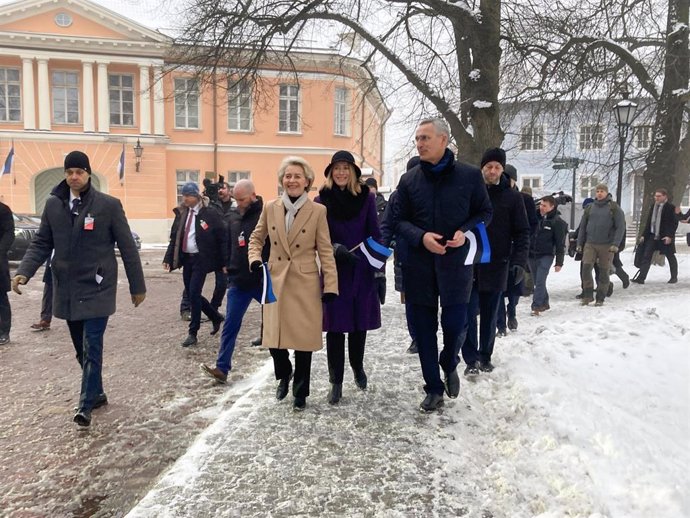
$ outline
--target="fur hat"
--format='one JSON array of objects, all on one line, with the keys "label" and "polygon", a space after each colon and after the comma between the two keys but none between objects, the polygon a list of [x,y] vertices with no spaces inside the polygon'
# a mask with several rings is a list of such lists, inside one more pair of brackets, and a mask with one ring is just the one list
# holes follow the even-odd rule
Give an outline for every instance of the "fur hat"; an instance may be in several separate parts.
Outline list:
[{"label": "fur hat", "polygon": [[605,184],[601,183],[596,186],[595,190],[603,190],[607,192],[608,193],[609,191],[608,186]]},{"label": "fur hat", "polygon": [[65,157],[64,162],[64,169],[67,170],[73,168],[78,168],[86,171],[90,174],[92,173],[88,156],[84,153],[80,151],[72,151]]},{"label": "fur hat", "polygon": [[193,196],[200,197],[200,193],[198,185],[194,182],[186,182],[182,187],[181,192],[182,196]]},{"label": "fur hat", "polygon": [[356,176],[359,179],[361,176],[361,169],[357,165],[353,156],[350,152],[344,150],[340,150],[333,155],[329,164],[325,169],[324,174],[327,178],[328,177],[334,164],[338,162],[343,161],[351,164],[355,170]]},{"label": "fur hat", "polygon": [[504,172],[508,177],[516,182],[517,182],[517,171],[515,167],[511,164],[506,164],[504,168]]},{"label": "fur hat", "polygon": [[481,169],[489,162],[494,161],[500,163],[505,170],[506,160],[506,156],[505,151],[501,148],[496,148],[491,148],[486,150],[483,155],[481,161]]}]

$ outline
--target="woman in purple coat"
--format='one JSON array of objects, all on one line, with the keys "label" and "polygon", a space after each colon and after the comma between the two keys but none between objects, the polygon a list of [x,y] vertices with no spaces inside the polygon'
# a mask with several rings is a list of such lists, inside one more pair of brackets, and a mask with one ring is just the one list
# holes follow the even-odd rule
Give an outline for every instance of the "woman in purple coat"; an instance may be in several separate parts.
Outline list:
[{"label": "woman in purple coat", "polygon": [[325,171],[326,180],[315,201],[326,206],[329,230],[333,244],[338,274],[339,297],[331,303],[324,305],[323,326],[326,336],[329,377],[331,387],[328,398],[329,404],[337,404],[341,398],[345,358],[345,333],[348,333],[348,347],[349,361],[354,373],[355,384],[364,391],[367,386],[367,377],[363,367],[363,362],[367,330],[380,328],[380,306],[373,268],[360,251],[350,251],[371,236],[379,242],[380,236],[375,197],[361,180],[361,169],[356,165],[353,155],[346,151],[337,151]]}]

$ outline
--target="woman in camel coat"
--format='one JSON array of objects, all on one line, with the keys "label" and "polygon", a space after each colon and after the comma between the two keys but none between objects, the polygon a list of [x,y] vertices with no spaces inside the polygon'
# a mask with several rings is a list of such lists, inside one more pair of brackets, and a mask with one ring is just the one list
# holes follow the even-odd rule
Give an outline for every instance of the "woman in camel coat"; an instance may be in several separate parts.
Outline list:
[{"label": "woman in camel coat", "polygon": [[[262,346],[269,348],[274,361],[276,379],[280,381],[275,396],[280,400],[287,396],[290,378],[293,372],[287,349],[295,350],[295,364],[293,390],[295,410],[303,410],[308,396],[312,352],[322,349],[322,302],[328,304],[336,298],[338,293],[337,272],[326,217],[326,208],[311,201],[307,194],[314,180],[313,170],[305,160],[299,157],[288,157],[283,160],[278,173],[278,179],[284,190],[282,197],[266,204],[249,242],[249,261],[251,270],[258,271],[261,267],[261,253],[266,239],[270,241],[270,253],[268,265],[277,302],[264,305]],[[323,296],[321,289],[321,273],[323,277]]]}]

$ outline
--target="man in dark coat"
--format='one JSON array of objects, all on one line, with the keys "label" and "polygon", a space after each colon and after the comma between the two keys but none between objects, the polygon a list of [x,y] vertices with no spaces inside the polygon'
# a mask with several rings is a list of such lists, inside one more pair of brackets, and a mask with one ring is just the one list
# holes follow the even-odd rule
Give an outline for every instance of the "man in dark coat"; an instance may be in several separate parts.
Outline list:
[{"label": "man in dark coat", "polygon": [[14,220],[11,209],[5,204],[0,202],[0,345],[4,345],[10,342],[11,318],[11,308],[7,293],[11,288],[9,272],[8,253],[15,239],[14,229],[15,231]]},{"label": "man in dark coat", "polygon": [[37,235],[31,243],[12,281],[14,291],[20,294],[19,285],[27,282],[55,251],[51,263],[53,282],[53,315],[67,321],[77,358],[82,368],[81,396],[74,420],[79,426],[90,426],[91,410],[108,403],[102,384],[102,365],[103,337],[109,316],[115,314],[118,270],[114,247],[117,243],[129,283],[132,301],[135,307],[144,302],[146,290],[143,272],[138,252],[120,201],[92,188],[90,163],[87,154],[74,150],[65,157],[64,166],[66,179],[55,187],[46,203]]},{"label": "man in dark coat", "polygon": [[672,284],[677,283],[678,265],[675,255],[675,235],[678,224],[678,220],[675,214],[675,206],[668,201],[668,193],[665,188],[655,190],[654,197],[655,202],[649,213],[641,236],[639,245],[644,247],[642,263],[638,274],[632,281],[643,285],[650,267],[654,250],[667,257],[671,276],[668,283]]},{"label": "man in dark coat", "polygon": [[[370,177],[365,180],[365,184],[369,187],[370,191],[375,195],[376,210],[379,223],[381,223],[388,203],[382,194],[378,190],[378,183],[374,177]],[[384,271],[377,271],[375,274],[375,281],[377,285],[377,291],[380,303],[382,306],[385,302],[386,290],[386,283],[385,268]]]},{"label": "man in dark coat", "polygon": [[[516,307],[523,292],[525,283],[524,278],[521,282],[515,283],[514,270],[511,268],[506,289],[499,301],[497,321],[497,334],[500,336],[506,336],[506,322],[508,330],[517,330],[518,324],[516,316]],[[519,192],[523,199],[528,222],[530,229],[530,245],[536,232],[539,222],[535,203],[533,197],[529,194],[525,192]],[[512,164],[506,164],[505,173],[510,180],[510,185],[512,189],[517,191],[517,170]],[[505,302],[506,297],[508,299],[507,308]]]},{"label": "man in dark coat", "polygon": [[[474,377],[480,371],[491,372],[494,368],[491,362],[495,339],[498,305],[503,293],[507,290],[509,273],[512,273],[512,283],[517,284],[523,280],[528,255],[530,230],[521,194],[511,188],[509,178],[503,174],[506,159],[504,150],[500,148],[490,148],[484,154],[481,161],[481,169],[493,210],[492,220],[487,230],[491,251],[491,258],[489,263],[477,265],[467,316],[467,331],[462,347],[463,358],[466,364],[465,375]],[[480,320],[479,331],[477,327],[477,314]]]},{"label": "man in dark coat", "polygon": [[[215,368],[204,364],[200,365],[202,371],[220,383],[226,383],[228,373],[231,369],[231,360],[242,321],[252,299],[260,302],[262,293],[262,272],[250,272],[248,260],[248,248],[249,238],[257,225],[263,206],[262,198],[256,195],[253,183],[247,179],[242,179],[235,184],[234,191],[237,208],[230,211],[227,229],[227,245],[229,249],[227,268],[229,284],[225,321],[221,335],[220,345]],[[262,255],[264,262],[268,260],[270,252],[270,241],[266,242]]]},{"label": "man in dark coat", "polygon": [[171,230],[169,244],[162,265],[167,272],[182,267],[184,284],[191,306],[191,319],[187,338],[180,344],[185,348],[196,344],[202,311],[213,322],[212,336],[219,331],[223,318],[202,294],[206,275],[211,272],[222,269],[226,272],[227,254],[227,238],[222,218],[217,210],[209,207],[209,198],[201,196],[198,185],[192,181],[182,186],[182,204],[174,209],[175,217]]},{"label": "man in dark coat", "polygon": [[[394,231],[404,238],[408,250],[403,265],[403,287],[409,304],[410,315],[416,334],[418,349],[427,396],[420,405],[421,411],[430,412],[442,406],[444,387],[450,398],[458,397],[460,381],[457,373],[459,337],[464,328],[473,275],[473,266],[464,264],[465,255],[459,250],[465,242],[465,232],[472,229],[480,222],[490,223],[492,208],[478,168],[457,162],[448,147],[449,131],[447,124],[442,119],[427,119],[419,124],[415,137],[420,163],[404,174],[399,182]],[[444,346],[439,359],[437,339],[439,299],[440,301]],[[439,363],[445,374],[445,384],[439,374]]]}]

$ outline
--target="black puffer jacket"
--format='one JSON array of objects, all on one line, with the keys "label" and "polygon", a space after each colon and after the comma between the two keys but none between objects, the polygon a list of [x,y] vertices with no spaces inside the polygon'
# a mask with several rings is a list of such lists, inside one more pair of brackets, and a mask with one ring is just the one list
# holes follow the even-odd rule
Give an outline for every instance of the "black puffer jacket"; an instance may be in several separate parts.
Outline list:
[{"label": "black puffer jacket", "polygon": [[565,249],[565,241],[568,231],[568,227],[564,220],[560,217],[560,214],[555,207],[554,209],[541,218],[539,221],[537,233],[534,239],[530,252],[530,257],[536,257],[548,255],[552,256],[555,255],[555,266],[562,266],[564,261]]},{"label": "black puffer jacket", "polygon": [[[260,272],[250,272],[248,258],[249,238],[257,225],[263,206],[263,199],[257,196],[257,200],[250,205],[244,214],[240,214],[235,208],[228,213],[228,246],[229,250],[228,271],[228,279],[230,284],[244,290],[249,290],[260,287],[262,282],[262,276]],[[270,254],[270,241],[267,240],[262,253],[262,261],[267,261]]]}]

